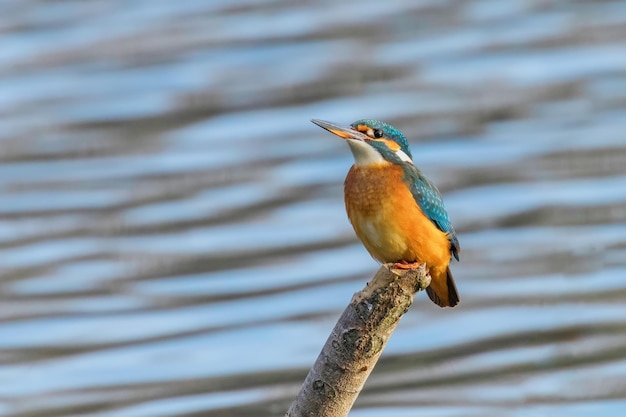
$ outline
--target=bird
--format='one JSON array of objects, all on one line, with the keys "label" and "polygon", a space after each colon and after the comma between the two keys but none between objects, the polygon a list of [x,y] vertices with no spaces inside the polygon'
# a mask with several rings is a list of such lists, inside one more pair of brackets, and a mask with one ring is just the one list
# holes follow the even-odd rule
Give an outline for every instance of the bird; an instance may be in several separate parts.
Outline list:
[{"label": "bird", "polygon": [[371,119],[359,119],[346,128],[323,120],[311,119],[313,123],[347,141],[354,158],[354,163],[348,173],[344,183],[344,197],[347,214],[357,236],[372,257],[382,264],[393,264],[393,268],[406,269],[418,268],[424,262],[427,266],[432,280],[426,291],[430,300],[441,307],[455,307],[459,302],[459,295],[449,266],[452,258],[459,260],[460,245],[455,231],[444,205],[442,195],[432,181],[427,178],[415,164],[406,137],[396,128],[384,122]]}]

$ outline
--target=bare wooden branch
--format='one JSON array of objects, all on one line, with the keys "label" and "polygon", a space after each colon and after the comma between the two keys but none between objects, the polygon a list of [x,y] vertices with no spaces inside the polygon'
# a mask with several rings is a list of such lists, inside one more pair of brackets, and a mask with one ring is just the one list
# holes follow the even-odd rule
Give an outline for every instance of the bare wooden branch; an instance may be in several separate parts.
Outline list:
[{"label": "bare wooden branch", "polygon": [[345,417],[348,413],[402,316],[410,306],[416,293],[426,288],[431,282],[425,265],[413,270],[392,270],[390,265],[383,265],[364,289],[354,295],[350,303],[342,314],[313,366],[309,372],[296,399],[286,413],[286,417]]}]

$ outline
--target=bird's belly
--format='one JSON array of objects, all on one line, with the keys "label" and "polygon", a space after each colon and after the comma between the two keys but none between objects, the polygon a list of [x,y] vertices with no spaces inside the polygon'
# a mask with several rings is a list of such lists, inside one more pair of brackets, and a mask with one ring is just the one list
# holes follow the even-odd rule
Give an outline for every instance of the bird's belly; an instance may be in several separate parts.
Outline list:
[{"label": "bird's belly", "polygon": [[388,221],[384,221],[384,216],[380,215],[376,215],[364,218],[360,215],[355,213],[351,220],[356,233],[368,251],[374,258],[383,263],[399,261],[406,257],[409,250],[407,239],[401,234],[396,233],[395,228],[391,227]]},{"label": "bird's belly", "polygon": [[447,234],[440,230],[422,213],[409,190],[402,180],[402,172],[383,168],[386,172],[375,172],[370,169],[353,167],[346,178],[345,189],[345,199],[347,214],[357,235],[373,258],[383,263],[404,261],[411,262],[426,262],[430,267],[447,268],[450,260],[450,246]]}]

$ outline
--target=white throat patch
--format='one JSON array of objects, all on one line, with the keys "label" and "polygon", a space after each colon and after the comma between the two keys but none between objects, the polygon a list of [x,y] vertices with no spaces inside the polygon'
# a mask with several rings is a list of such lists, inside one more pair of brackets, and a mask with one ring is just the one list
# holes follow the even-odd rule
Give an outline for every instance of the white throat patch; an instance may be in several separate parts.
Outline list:
[{"label": "white throat patch", "polygon": [[366,143],[362,141],[351,139],[346,139],[349,145],[355,161],[355,166],[364,166],[375,165],[383,163],[387,163],[380,153],[374,148]]},{"label": "white throat patch", "polygon": [[[388,163],[375,148],[362,141],[350,139],[346,139],[353,154],[356,166],[366,166],[384,163]],[[401,161],[413,164],[412,160],[405,152],[400,149],[398,149],[395,153]]]}]

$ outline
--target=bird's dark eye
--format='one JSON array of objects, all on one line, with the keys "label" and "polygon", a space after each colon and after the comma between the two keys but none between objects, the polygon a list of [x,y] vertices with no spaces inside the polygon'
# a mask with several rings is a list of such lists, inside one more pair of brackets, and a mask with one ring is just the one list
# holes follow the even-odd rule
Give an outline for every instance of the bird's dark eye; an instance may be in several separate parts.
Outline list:
[{"label": "bird's dark eye", "polygon": [[379,138],[383,137],[383,133],[382,130],[378,129],[374,129],[373,131],[373,135],[375,138]]}]

